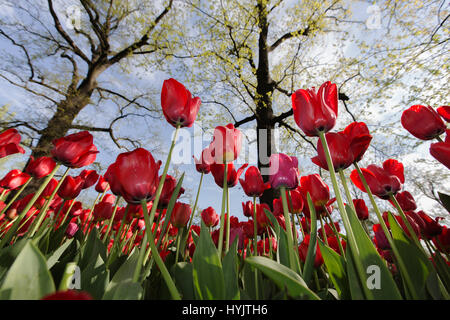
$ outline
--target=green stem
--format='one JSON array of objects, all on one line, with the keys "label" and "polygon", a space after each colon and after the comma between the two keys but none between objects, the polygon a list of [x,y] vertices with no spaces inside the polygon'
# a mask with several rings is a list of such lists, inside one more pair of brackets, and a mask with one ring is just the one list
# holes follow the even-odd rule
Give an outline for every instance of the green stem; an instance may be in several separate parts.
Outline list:
[{"label": "green stem", "polygon": [[178,229],[176,245],[176,251],[175,264],[178,263],[178,259],[180,248],[180,244],[183,233],[183,229],[184,229],[183,227]]},{"label": "green stem", "polygon": [[[330,213],[329,214],[328,210],[325,205],[323,207],[330,221],[330,225],[337,240],[339,248],[341,255],[346,262],[345,252],[344,251],[341,243],[339,234],[335,226]],[[326,222],[326,219],[325,220]]]},{"label": "green stem", "polygon": [[[254,237],[253,242],[254,256],[256,256],[258,255],[257,250],[257,215],[256,200],[256,196],[253,196],[253,202],[254,228]],[[255,284],[255,292],[256,300],[259,300],[259,296],[258,279],[258,275],[256,267],[254,270]]]},{"label": "green stem", "polygon": [[189,221],[187,229],[190,230],[190,228],[192,225],[193,218],[195,214],[195,212],[197,205],[201,188],[204,174],[203,171],[201,174],[200,181],[199,183],[196,197],[192,211],[192,214]]},{"label": "green stem", "polygon": [[229,250],[230,243],[230,220],[231,216],[230,211],[230,204],[229,189],[227,185],[226,191],[227,207],[226,206],[227,215],[226,228],[227,234],[226,232],[225,247],[225,252],[226,254]]},{"label": "green stem", "polygon": [[287,202],[286,193],[285,187],[281,187],[281,192],[282,202],[286,227],[287,236],[289,251],[289,256],[290,266],[292,270],[297,271],[295,265],[294,259],[295,259],[294,255],[295,249],[293,245],[293,239],[292,228],[290,219],[288,210],[289,211]]},{"label": "green stem", "polygon": [[62,221],[60,225],[61,226],[63,225],[67,218],[72,208],[75,203],[75,200],[73,200],[70,205],[64,216]]},{"label": "green stem", "polygon": [[[324,241],[327,246],[329,246],[327,237],[326,232],[325,230],[323,221],[321,215],[319,215],[319,219],[321,226],[321,230]],[[339,238],[337,238],[337,239],[339,243]]]},{"label": "green stem", "polygon": [[226,163],[225,162],[224,173],[223,189],[222,196],[222,203],[221,212],[220,229],[219,234],[218,251],[221,258],[222,256],[223,242],[225,223],[225,213],[226,201],[227,187],[227,183],[228,167]]},{"label": "green stem", "polygon": [[104,243],[106,244],[107,242],[108,237],[113,224],[114,224],[114,221],[117,210],[118,209],[119,201],[121,197],[119,195],[116,199],[115,204],[112,215],[108,222],[108,227],[106,232],[103,238]]}]

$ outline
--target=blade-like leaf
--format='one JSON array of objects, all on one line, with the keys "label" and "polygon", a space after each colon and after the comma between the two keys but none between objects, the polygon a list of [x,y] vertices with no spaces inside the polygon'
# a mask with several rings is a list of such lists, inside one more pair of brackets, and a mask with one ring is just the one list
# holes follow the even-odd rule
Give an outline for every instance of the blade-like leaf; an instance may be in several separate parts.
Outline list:
[{"label": "blade-like leaf", "polygon": [[239,300],[240,296],[238,282],[238,264],[237,249],[238,237],[237,235],[234,241],[228,252],[225,256],[223,260],[223,269],[225,284],[225,289],[226,293],[225,298],[229,300]]}]

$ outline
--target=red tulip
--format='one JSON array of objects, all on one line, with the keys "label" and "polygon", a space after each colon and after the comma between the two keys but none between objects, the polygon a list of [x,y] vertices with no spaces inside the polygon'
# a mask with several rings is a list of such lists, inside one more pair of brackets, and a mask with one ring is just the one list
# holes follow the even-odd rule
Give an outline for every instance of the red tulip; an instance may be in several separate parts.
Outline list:
[{"label": "red tulip", "polygon": [[417,206],[413,197],[408,191],[405,191],[397,193],[395,197],[396,199],[403,211],[413,211],[417,209]]},{"label": "red tulip", "polygon": [[93,136],[87,131],[84,131],[72,134],[65,137],[60,138],[53,141],[54,148],[51,151],[52,156],[58,161],[70,168],[80,168],[92,164],[95,160],[98,152],[97,149],[93,143]]},{"label": "red tulip", "polygon": [[[242,166],[236,171],[233,163],[228,163],[227,166],[227,184],[229,188],[236,186],[239,178],[244,170],[248,165],[249,164],[245,164]],[[211,168],[211,172],[217,185],[222,188],[223,188],[224,176],[225,164],[214,163],[210,166]]]},{"label": "red tulip", "polygon": [[21,137],[17,130],[13,128],[12,128],[5,131],[0,134],[0,158],[2,158],[12,154],[20,153],[24,154],[26,152],[25,151],[19,144],[21,140]]},{"label": "red tulip", "polygon": [[200,97],[192,97],[191,93],[187,90],[183,84],[172,78],[169,79],[164,81],[161,93],[161,102],[163,114],[168,122],[175,127],[179,125],[182,127],[191,127],[196,119],[201,103]]},{"label": "red tulip", "polygon": [[201,217],[203,221],[207,227],[214,227],[218,225],[220,218],[218,214],[216,212],[212,207],[208,207],[201,212]]},{"label": "red tulip", "polygon": [[446,138],[444,142],[439,142],[431,144],[430,148],[429,150],[431,155],[437,160],[450,169],[450,129],[446,131]]},{"label": "red tulip", "polygon": [[422,140],[430,140],[435,138],[443,133],[446,129],[445,123],[442,120],[439,115],[431,106],[414,105],[402,112],[401,120],[402,126],[415,137]]},{"label": "red tulip", "polygon": [[109,220],[112,216],[114,205],[115,197],[112,195],[107,195],[110,197],[105,197],[102,201],[95,205],[93,214],[94,218],[94,221],[98,221]]},{"label": "red tulip", "polygon": [[[329,223],[326,223],[324,226],[325,236],[326,234],[327,238],[333,236],[334,236],[334,232],[332,227],[331,227]],[[334,222],[334,226],[337,232],[339,233],[340,231],[340,227],[338,222]],[[317,231],[320,238],[323,239],[323,233],[322,228],[319,228],[318,231]]]},{"label": "red tulip", "polygon": [[35,159],[31,156],[29,162],[25,171],[36,179],[39,179],[46,176],[52,172],[56,165],[55,161],[50,157],[42,157]]},{"label": "red tulip", "polygon": [[437,112],[446,122],[450,122],[450,106],[442,106],[437,108]]},{"label": "red tulip", "polygon": [[374,224],[373,226],[374,236],[374,240],[376,247],[382,250],[386,250],[391,249],[390,245],[382,228],[380,224]]},{"label": "red tulip", "polygon": [[444,253],[450,253],[450,229],[446,227],[448,226],[443,226],[441,233],[433,238],[432,240],[434,244],[437,248],[440,251]]},{"label": "red tulip", "polygon": [[66,200],[68,200],[75,199],[80,193],[82,189],[84,181],[81,177],[77,176],[78,177],[67,176],[61,184],[57,192],[58,195],[62,198]]},{"label": "red tulip", "polygon": [[433,219],[423,211],[420,211],[416,213],[421,217],[424,222],[424,227],[422,230],[423,235],[428,239],[431,239],[437,236],[442,233],[443,227],[437,221]]},{"label": "red tulip", "polygon": [[[298,251],[299,249],[299,256],[302,262],[305,262],[306,260],[308,250],[310,241],[310,235],[305,235],[305,237],[302,242],[299,246]],[[321,266],[324,263],[320,250],[318,242],[316,245],[316,253],[314,263],[314,267],[317,268]]]},{"label": "red tulip", "polygon": [[330,199],[330,192],[328,186],[317,173],[312,175],[302,176],[300,179],[300,185],[299,190],[304,196],[305,200],[308,192],[313,203],[316,207],[320,207],[327,204]]},{"label": "red tulip", "polygon": [[93,300],[89,293],[81,291],[73,290],[68,290],[66,291],[59,291],[48,295],[42,298],[41,300]]},{"label": "red tulip", "polygon": [[181,228],[186,226],[189,220],[191,213],[192,209],[191,209],[190,205],[184,203],[178,202],[176,202],[171,215],[171,222],[173,226],[177,228]]},{"label": "red tulip", "polygon": [[353,155],[354,162],[359,162],[362,158],[364,154],[367,150],[372,139],[366,124],[363,122],[353,122],[344,129],[341,133],[345,134],[348,138],[350,143],[350,149]]},{"label": "red tulip", "polygon": [[318,136],[318,131],[327,132],[332,129],[335,125],[338,112],[338,96],[336,84],[332,84],[330,81],[328,81],[322,84],[317,93],[314,87],[306,90],[302,89],[298,90],[291,95],[293,109],[294,119],[297,124],[304,133],[308,136]]},{"label": "red tulip", "polygon": [[69,239],[73,238],[77,231],[78,231],[79,227],[76,223],[70,222],[67,227],[66,231],[65,232],[66,237]]},{"label": "red tulip", "polygon": [[16,169],[9,171],[0,181],[0,187],[5,188],[3,189],[13,190],[18,188],[25,184],[30,178],[30,176],[26,173],[24,173],[17,169]]},{"label": "red tulip", "polygon": [[[333,249],[336,253],[341,254],[339,246],[337,237],[333,235],[333,236],[328,237],[327,240],[329,247]],[[346,241],[342,239],[341,240],[341,244],[344,251],[345,253],[346,247]]]},{"label": "red tulip", "polygon": [[270,209],[268,205],[264,203],[262,204],[257,204],[256,211],[256,217],[257,223],[260,228],[264,228],[270,225],[271,223],[264,209],[270,211]]},{"label": "red tulip", "polygon": [[[166,176],[161,193],[158,205],[162,207],[163,208],[167,207],[169,203],[173,193],[175,190],[177,183],[176,179],[170,175],[166,175]],[[180,188],[177,198],[177,199],[185,192],[184,188]],[[161,177],[158,178],[161,179]]]},{"label": "red tulip", "polygon": [[244,202],[242,202],[243,214],[245,216],[250,218],[253,217],[253,202],[251,201]]},{"label": "red tulip", "polygon": [[208,174],[211,171],[210,166],[214,161],[214,159],[211,153],[212,150],[208,147],[202,151],[200,159],[195,158],[195,156],[193,156],[195,162],[196,170],[200,173]]},{"label": "red tulip", "polygon": [[213,140],[208,148],[211,155],[215,160],[215,162],[219,164],[226,163],[236,160],[241,150],[242,142],[242,135],[241,131],[235,128],[233,124],[230,123],[225,126],[220,126],[216,127],[214,131]]},{"label": "red tulip", "polygon": [[[344,169],[350,166],[355,160],[353,154],[351,151],[350,141],[346,134],[340,133],[334,133],[330,132],[325,135],[327,142],[331,158],[334,168],[336,172],[340,169]],[[322,144],[320,140],[318,140],[317,146],[317,150],[318,156],[311,158],[312,162],[324,169],[328,171],[328,165],[326,159],[324,150]],[[357,149],[355,144],[355,150]]]},{"label": "red tulip", "polygon": [[161,163],[160,161],[156,162],[150,152],[142,148],[138,148],[133,151],[120,154],[117,158],[115,163],[110,166],[105,174],[105,178],[110,185],[112,192],[123,197],[129,203],[139,203],[143,200],[149,201],[153,200],[159,182],[158,173]]},{"label": "red tulip", "polygon": [[291,157],[284,154],[281,153],[277,154],[273,154],[270,156],[269,173],[269,182],[272,188],[276,189],[282,187],[289,189],[294,189],[299,185],[299,180],[298,159],[295,157]]},{"label": "red tulip", "polygon": [[[360,168],[372,193],[382,199],[389,199],[389,194],[391,193],[395,195],[400,189],[405,180],[403,173],[404,169],[402,164],[396,160],[392,159],[388,159],[383,164],[383,168],[375,165],[370,165],[366,168]],[[366,192],[366,191],[362,183],[356,170],[351,173],[350,177],[352,181],[361,191]]]},{"label": "red tulip", "polygon": [[84,181],[82,189],[86,189],[97,183],[99,176],[95,170],[83,170],[79,175]]},{"label": "red tulip", "polygon": [[250,197],[260,197],[266,189],[270,188],[270,183],[264,183],[263,179],[260,172],[258,168],[254,166],[248,168],[245,174],[245,179],[239,179],[241,185],[244,190],[245,194]]},{"label": "red tulip", "polygon": [[359,220],[367,220],[369,217],[369,213],[368,208],[365,203],[363,199],[354,199],[352,200],[356,210],[356,214],[357,214]]}]

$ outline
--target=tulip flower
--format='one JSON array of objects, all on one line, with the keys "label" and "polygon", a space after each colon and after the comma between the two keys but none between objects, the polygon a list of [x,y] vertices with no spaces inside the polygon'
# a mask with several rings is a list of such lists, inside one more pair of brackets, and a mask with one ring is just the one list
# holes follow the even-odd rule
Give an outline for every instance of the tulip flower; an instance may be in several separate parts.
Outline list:
[{"label": "tulip flower", "polygon": [[391,249],[388,239],[386,237],[385,233],[384,233],[380,224],[374,224],[373,227],[374,235],[374,239],[373,239],[376,246],[378,248],[382,250],[386,250]]},{"label": "tulip flower", "polygon": [[363,199],[352,199],[353,203],[356,210],[356,214],[357,214],[359,220],[367,220],[369,217],[369,213],[368,208],[365,203]]},{"label": "tulip flower", "polygon": [[[306,259],[308,251],[310,240],[310,235],[306,235],[302,242],[299,246],[298,248],[299,256],[302,262],[306,262]],[[314,268],[318,268],[324,263],[320,250],[319,244],[317,242],[316,253],[314,263]]]},{"label": "tulip flower", "polygon": [[50,157],[42,157],[35,159],[32,155],[25,171],[27,173],[34,177],[35,179],[39,179],[48,175],[52,172],[56,165],[55,161]]},{"label": "tulip flower", "polygon": [[97,183],[95,187],[95,191],[99,192],[97,193],[102,193],[110,189],[109,184],[105,179],[104,176],[100,176]]},{"label": "tulip flower", "polygon": [[271,223],[265,211],[266,210],[270,211],[270,209],[268,205],[264,203],[262,204],[257,204],[256,207],[256,219],[257,223],[260,228],[264,228],[268,227]]},{"label": "tulip flower", "polygon": [[282,187],[289,189],[294,189],[299,185],[299,180],[298,159],[295,157],[291,157],[284,154],[281,153],[277,154],[273,154],[270,156],[269,173],[269,182],[272,188],[276,189]]},{"label": "tulip flower", "polygon": [[92,164],[95,160],[98,152],[96,147],[93,143],[93,136],[87,131],[82,131],[57,139],[52,142],[54,147],[51,151],[52,156],[58,161],[70,168],[80,168]]},{"label": "tulip flower", "polygon": [[65,232],[66,237],[69,239],[73,238],[77,231],[78,231],[79,227],[76,223],[72,222],[70,222],[67,227],[67,228]]},{"label": "tulip flower", "polygon": [[330,199],[330,192],[328,186],[317,173],[312,175],[302,176],[300,179],[300,184],[299,191],[306,197],[307,193],[309,193],[313,203],[316,207],[320,207],[327,204]]},{"label": "tulip flower", "polygon": [[251,201],[244,202],[242,202],[243,214],[245,216],[249,218],[253,217],[253,202]]},{"label": "tulip flower", "polygon": [[[236,186],[239,178],[248,164],[243,165],[236,171],[233,163],[227,163],[227,186],[230,188]],[[210,166],[211,168],[211,172],[217,185],[223,189],[224,178],[225,164],[214,163]]]},{"label": "tulip flower", "polygon": [[208,207],[201,212],[201,217],[203,221],[207,227],[214,227],[218,225],[220,218],[218,214],[216,212],[212,207]]},{"label": "tulip flower", "polygon": [[[334,236],[329,236],[327,239],[328,246],[333,249],[336,253],[341,254],[337,237],[333,235]],[[346,248],[346,241],[342,239],[340,240],[343,251],[345,252]]]},{"label": "tulip flower", "polygon": [[443,229],[443,225],[442,227],[437,221],[433,219],[423,211],[420,211],[416,213],[421,217],[424,222],[424,227],[422,230],[422,234],[428,239],[432,239],[437,236],[440,235]]},{"label": "tulip flower", "polygon": [[0,158],[2,158],[12,154],[20,153],[24,154],[26,152],[25,151],[19,144],[21,140],[21,137],[17,130],[13,128],[12,128],[5,131],[0,134]]},{"label": "tulip flower", "polygon": [[225,126],[220,126],[216,127],[214,131],[213,140],[208,148],[211,155],[217,164],[227,163],[236,160],[241,150],[242,142],[242,135],[241,131],[235,128],[231,123]]},{"label": "tulip flower", "polygon": [[438,250],[444,253],[450,253],[450,229],[443,225],[441,233],[433,238],[432,240],[434,244]]},{"label": "tulip flower", "polygon": [[183,84],[172,78],[169,79],[164,81],[161,93],[161,104],[163,113],[167,121],[174,127],[180,126],[181,127],[191,127],[196,119],[201,103],[200,97],[192,97],[191,92],[187,90]]},{"label": "tulip flower", "polygon": [[344,129],[341,133],[347,136],[349,140],[350,144],[350,149],[353,155],[353,162],[359,162],[362,158],[364,154],[367,150],[372,139],[366,124],[363,122],[353,122]]},{"label": "tulip flower", "polygon": [[450,122],[450,106],[442,106],[437,108],[437,112],[446,122]]},{"label": "tulip flower", "polygon": [[48,295],[42,298],[41,300],[93,300],[89,293],[83,291],[73,290],[69,290],[65,291],[58,291],[54,293]]},{"label": "tulip flower", "polygon": [[79,195],[82,189],[84,181],[82,177],[76,176],[78,177],[67,176],[63,181],[60,186],[57,192],[58,195],[65,200],[69,200],[74,199]]},{"label": "tulip flower", "polygon": [[5,189],[13,190],[18,188],[23,185],[30,179],[30,175],[26,173],[24,173],[17,169],[16,169],[9,171],[0,181],[0,187],[4,188]]},{"label": "tulip flower", "polygon": [[239,179],[241,185],[244,190],[245,194],[250,197],[261,197],[263,193],[266,189],[270,188],[270,183],[264,183],[262,176],[258,168],[254,166],[250,166],[247,170],[245,174],[245,179]]},{"label": "tulip flower", "polygon": [[[291,201],[288,201],[288,208],[290,213],[292,213],[296,214],[302,212],[304,205],[305,201],[300,191],[294,190],[288,190],[290,191],[286,191],[287,196],[290,195]],[[278,198],[273,200],[274,215],[283,215],[282,199]]]},{"label": "tulip flower", "polygon": [[182,228],[186,226],[189,220],[191,213],[191,209],[190,205],[184,203],[178,202],[176,202],[172,212],[171,217],[170,219],[173,226],[177,228]]},{"label": "tulip flower", "polygon": [[82,188],[82,189],[86,189],[97,183],[99,176],[95,170],[83,170],[79,175],[84,181]]},{"label": "tulip flower", "polygon": [[[169,203],[177,184],[177,182],[175,178],[169,175],[166,175],[166,176],[159,200],[159,205],[163,208],[167,207]],[[184,188],[180,188],[177,198],[178,198],[185,192]],[[158,178],[161,179],[161,177]]]},{"label": "tulip flower", "polygon": [[430,106],[414,105],[402,112],[401,120],[402,126],[410,133],[417,138],[423,140],[430,140],[435,138],[442,134],[446,129],[445,124],[436,111]]},{"label": "tulip flower", "polygon": [[94,221],[99,222],[97,221],[102,221],[111,219],[113,213],[114,207],[114,202],[111,202],[112,199],[104,199],[104,200],[95,205],[93,214],[94,218]]},{"label": "tulip flower", "polygon": [[430,148],[429,150],[431,155],[437,160],[444,165],[449,169],[450,169],[450,129],[446,131],[446,137],[444,142],[439,142],[431,144]]},{"label": "tulip flower", "polygon": [[211,171],[210,166],[214,161],[214,159],[211,154],[211,149],[207,148],[202,151],[202,153],[200,159],[195,158],[195,156],[193,156],[195,162],[196,170],[200,173],[208,174]]},{"label": "tulip flower", "polygon": [[335,125],[338,113],[338,96],[336,84],[333,84],[329,81],[322,84],[317,93],[314,87],[306,90],[302,89],[298,90],[291,95],[293,109],[294,119],[301,130],[308,136],[318,136],[318,131],[327,132],[332,129]]},{"label": "tulip flower", "polygon": [[417,209],[417,206],[413,197],[408,191],[404,191],[396,194],[395,197],[396,199],[403,211],[413,211]]},{"label": "tulip flower", "polygon": [[[370,165],[366,168],[360,168],[369,186],[371,192],[382,199],[389,199],[390,192],[395,195],[400,190],[403,183],[404,183],[403,164],[393,159],[388,159],[383,164],[383,168],[375,165]],[[362,183],[356,170],[351,173],[350,177],[352,181],[361,191],[366,192],[363,183]]]},{"label": "tulip flower", "polygon": [[[334,169],[337,173],[341,169],[345,169],[349,167],[355,160],[351,147],[349,138],[346,134],[340,133],[334,133],[330,132],[325,135],[329,149]],[[318,139],[317,146],[317,150],[318,156],[311,158],[312,162],[324,169],[328,171],[328,167],[325,154],[322,143]],[[355,141],[355,152],[361,153],[360,146]]]}]

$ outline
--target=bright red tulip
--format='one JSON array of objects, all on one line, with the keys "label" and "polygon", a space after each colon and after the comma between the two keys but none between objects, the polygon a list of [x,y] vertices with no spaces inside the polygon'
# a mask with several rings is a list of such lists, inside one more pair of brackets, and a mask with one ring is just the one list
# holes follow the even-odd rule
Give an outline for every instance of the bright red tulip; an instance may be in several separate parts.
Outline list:
[{"label": "bright red tulip", "polygon": [[214,163],[215,162],[219,164],[227,163],[233,161],[237,159],[240,153],[242,144],[242,135],[241,131],[235,128],[233,124],[230,123],[225,126],[220,126],[216,127],[214,131],[213,140],[208,148],[211,155],[215,159]]},{"label": "bright red tulip", "polygon": [[68,200],[75,199],[80,193],[82,189],[84,182],[83,178],[82,178],[78,176],[77,177],[67,176],[61,184],[57,192],[58,195],[62,198],[66,200]]},{"label": "bright red tulip", "polygon": [[102,193],[110,189],[109,184],[105,179],[104,176],[100,176],[97,183],[95,187],[95,191],[99,192],[97,193]]},{"label": "bright red tulip", "polygon": [[432,240],[434,244],[438,250],[444,253],[450,253],[450,229],[446,227],[448,226],[443,226],[441,233],[432,239]]},{"label": "bright red tulip", "polygon": [[52,178],[44,189],[41,195],[41,197],[47,200],[49,199],[54,190],[58,184],[58,182],[56,179]]},{"label": "bright red tulip", "polygon": [[[341,254],[340,248],[339,247],[338,240],[336,236],[332,235],[327,238],[327,240],[329,247],[333,249],[336,253]],[[345,253],[346,247],[346,241],[342,239],[340,240],[341,244],[344,251]]]},{"label": "bright red tulip", "polygon": [[[353,154],[351,151],[350,139],[348,138],[346,134],[329,132],[325,135],[330,153],[331,158],[334,168],[336,172],[340,169],[345,169],[349,167],[355,160]],[[322,144],[320,140],[318,140],[317,146],[317,150],[318,156],[311,158],[312,162],[324,169],[328,171],[328,165],[326,159],[324,150]],[[355,150],[357,149],[355,142]]]},{"label": "bright red tulip", "polygon": [[[391,193],[395,195],[401,188],[404,181],[403,164],[393,159],[388,159],[383,164],[383,168],[375,165],[370,165],[366,168],[360,168],[365,178],[372,193],[382,199],[389,199],[389,194]],[[366,192],[363,184],[359,177],[358,173],[355,169],[351,174],[350,177],[352,181],[361,191]]]},{"label": "bright red tulip", "polygon": [[[166,176],[163,187],[161,193],[158,205],[162,208],[163,208],[167,207],[169,203],[173,193],[175,190],[177,183],[176,179],[170,175],[166,175]],[[181,187],[178,194],[177,199],[185,192],[184,188]],[[161,177],[158,178],[161,179]]]},{"label": "bright red tulip", "polygon": [[395,197],[396,199],[403,211],[413,211],[417,209],[417,206],[413,197],[408,191],[405,191],[397,193]]},{"label": "bright red tulip", "polygon": [[354,199],[352,200],[356,210],[356,214],[357,214],[359,220],[367,220],[369,217],[369,212],[364,200],[362,199]]},{"label": "bright red tulip", "polygon": [[187,90],[183,84],[172,78],[164,81],[161,93],[161,104],[163,113],[166,119],[171,125],[175,127],[179,125],[182,127],[191,127],[196,119],[201,103],[200,97],[192,97],[191,92]]},{"label": "bright red tulip", "polygon": [[[305,235],[305,237],[302,242],[299,246],[298,251],[299,249],[299,254],[300,260],[304,263],[306,260],[308,250],[310,241],[310,235]],[[314,263],[314,267],[317,268],[321,266],[324,262],[320,251],[319,245],[317,242],[316,253]]]},{"label": "bright red tulip", "polygon": [[66,291],[59,291],[48,295],[41,299],[42,300],[93,300],[89,293],[81,291],[73,290],[68,290]]},{"label": "bright red tulip", "polygon": [[[325,235],[328,237],[334,236],[334,232],[332,227],[331,227],[329,223],[326,223],[324,226]],[[334,222],[334,226],[337,232],[339,233],[340,231],[340,227],[338,222]],[[317,232],[318,232],[319,237],[323,240],[323,233],[322,228],[319,228]]]},{"label": "bright red tulip", "polygon": [[93,143],[93,136],[87,131],[82,131],[57,139],[52,142],[54,147],[51,151],[52,156],[58,161],[70,168],[80,168],[92,164],[95,160],[98,152],[96,147]]},{"label": "bright red tulip", "polygon": [[301,130],[308,136],[318,136],[318,131],[327,132],[332,129],[335,125],[338,113],[338,96],[336,84],[333,84],[329,81],[322,84],[317,93],[314,87],[306,90],[302,89],[298,90],[291,95],[293,109],[294,119]]},{"label": "bright red tulip", "polygon": [[94,218],[94,221],[99,222],[97,221],[102,221],[111,219],[114,207],[115,196],[111,195],[107,195],[111,197],[106,197],[100,202],[95,205],[93,214]]},{"label": "bright red tulip", "polygon": [[[236,186],[238,182],[238,180],[244,170],[248,165],[249,164],[245,164],[242,166],[236,171],[233,163],[228,163],[227,166],[227,184],[229,188]],[[214,163],[210,165],[211,169],[211,172],[217,185],[222,188],[223,188],[224,176],[225,164]]]},{"label": "bright red tulip", "polygon": [[450,169],[450,129],[446,131],[446,138],[444,142],[439,142],[431,144],[430,148],[429,150],[431,155],[437,160],[444,165],[449,169]]},{"label": "bright red tulip", "polygon": [[266,212],[264,211],[266,210],[270,211],[270,207],[266,204],[264,203],[262,204],[257,204],[256,207],[256,217],[257,223],[260,228],[264,228],[270,225],[271,224],[270,220],[267,216]]},{"label": "bright red tulip", "polygon": [[203,221],[207,227],[214,227],[218,225],[220,218],[218,214],[216,212],[212,207],[208,207],[201,212],[201,217]]},{"label": "bright red tulip", "polygon": [[431,239],[441,234],[443,227],[436,220],[432,218],[423,211],[420,211],[416,213],[421,217],[424,222],[424,227],[422,230],[423,235],[428,239]]},{"label": "bright red tulip", "polygon": [[186,226],[189,220],[191,213],[192,209],[191,209],[190,205],[184,203],[178,202],[176,202],[171,215],[171,222],[173,226],[177,228],[181,228]]},{"label": "bright red tulip", "polygon": [[313,203],[316,207],[320,207],[327,204],[330,199],[330,191],[328,186],[323,180],[319,174],[311,174],[313,175],[302,176],[300,179],[300,185],[299,190],[304,196],[305,201],[308,192]]},{"label": "bright red tulip", "polygon": [[341,133],[345,134],[348,138],[350,143],[350,149],[353,155],[354,162],[359,162],[362,158],[364,154],[367,150],[372,139],[366,124],[363,122],[353,122],[344,129]]},{"label": "bright red tulip", "polygon": [[35,179],[39,179],[48,175],[52,172],[56,165],[55,161],[50,157],[42,157],[35,159],[31,156],[28,164],[25,171],[27,173],[34,177]]},{"label": "bright red tulip", "polygon": [[82,189],[86,189],[97,183],[99,176],[95,170],[83,170],[79,175],[84,181]]},{"label": "bright red tulip", "polygon": [[295,157],[291,157],[284,154],[280,153],[278,154],[273,154],[270,156],[269,173],[269,182],[272,188],[276,189],[282,187],[289,189],[294,189],[298,186],[299,182],[299,178],[298,159]]},{"label": "bright red tulip", "polygon": [[247,170],[245,174],[245,179],[239,179],[241,185],[244,190],[245,194],[250,197],[260,197],[266,189],[270,188],[270,183],[264,183],[262,176],[258,168],[254,166],[250,166]]},{"label": "bright red tulip", "polygon": [[247,201],[246,203],[242,202],[243,214],[245,216],[249,218],[252,218],[253,216],[253,202],[251,201]]},{"label": "bright red tulip", "polygon": [[430,140],[435,138],[443,133],[446,129],[445,123],[442,120],[437,112],[430,106],[414,105],[402,112],[401,120],[402,126],[415,137],[422,140]]},{"label": "bright red tulip", "polygon": [[437,110],[438,114],[447,122],[450,122],[450,106],[440,106],[442,107],[438,107]]},{"label": "bright red tulip", "polygon": [[213,151],[209,148],[207,148],[203,150],[201,154],[200,159],[195,158],[195,156],[193,156],[195,162],[196,170],[200,173],[208,174],[211,171],[210,166],[214,161],[214,157],[211,155],[211,151]]},{"label": "bright red tulip", "polygon": [[19,144],[21,140],[21,137],[17,130],[13,128],[12,128],[5,131],[0,134],[0,158],[2,158],[12,154],[20,153],[24,154],[26,152],[25,151]]},{"label": "bright red tulip", "polygon": [[24,173],[17,169],[16,169],[9,171],[0,181],[0,187],[4,188],[5,189],[13,190],[18,188],[25,184],[30,178],[30,174]]}]

